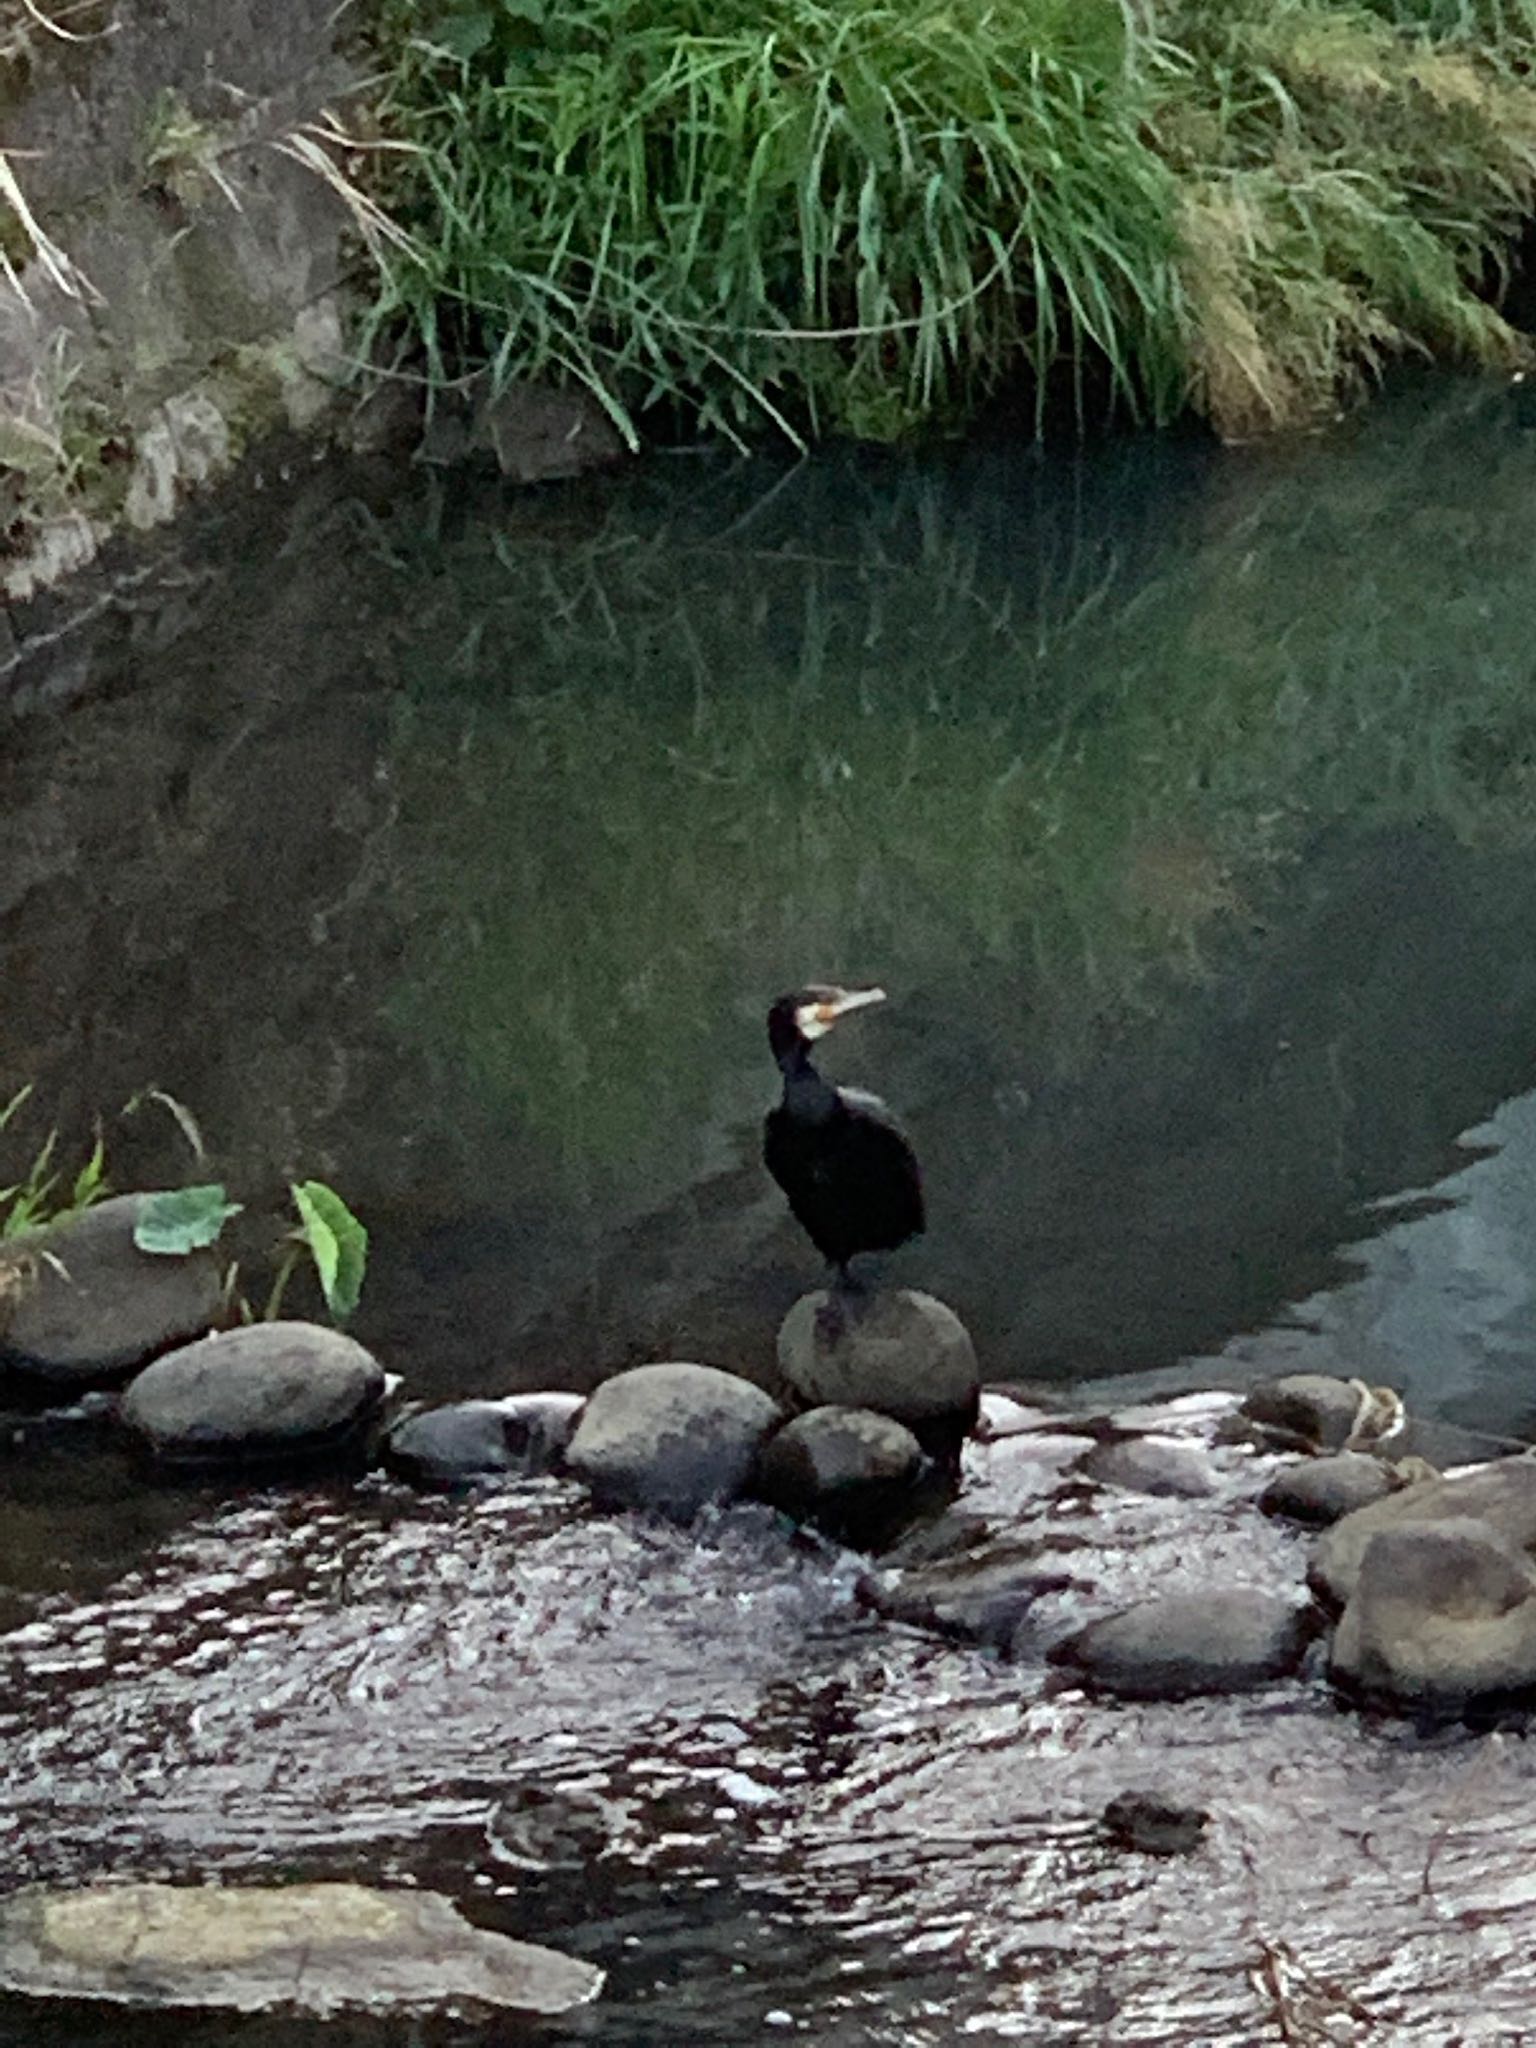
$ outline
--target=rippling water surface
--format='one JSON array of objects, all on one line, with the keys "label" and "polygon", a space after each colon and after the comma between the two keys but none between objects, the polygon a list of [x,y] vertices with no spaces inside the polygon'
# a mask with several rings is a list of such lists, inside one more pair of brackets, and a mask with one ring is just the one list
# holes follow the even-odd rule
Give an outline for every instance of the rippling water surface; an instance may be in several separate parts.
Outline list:
[{"label": "rippling water surface", "polygon": [[[1166,1389],[1308,1364],[1403,1384],[1416,1408],[1481,1428],[1534,1433],[1536,1115],[1536,739],[1528,615],[1536,445],[1499,389],[1411,385],[1326,441],[1241,455],[1163,439],[1058,455],[1011,443],[910,458],[829,455],[794,469],[681,455],[619,479],[512,495],[485,479],[359,467],[272,478],[159,544],[112,607],[28,657],[0,768],[0,1101],[36,1082],[23,1149],[56,1120],[66,1152],[105,1117],[121,1184],[183,1174],[177,1133],[119,1105],[156,1083],[194,1110],[232,1187],[258,1212],[294,1173],[333,1179],[370,1222],[375,1262],[357,1331],[423,1396],[589,1383],[628,1360],[678,1354],[766,1372],[778,1318],[815,1268],[756,1164],[766,998],[808,975],[883,981],[893,1002],[839,1036],[830,1064],[899,1101],[926,1161],[933,1229],[897,1266],[957,1304],[993,1378]],[[698,1535],[583,1516],[558,1483],[441,1503],[373,1482],[332,1492],[152,1488],[91,1422],[17,1417],[0,1453],[0,1820],[10,1880],[136,1873],[366,1876],[438,1884],[490,1924],[579,1948],[611,1971],[609,1997],[552,2041],[1234,2043],[1521,2041],[1532,1990],[1531,1775],[1521,1734],[1425,1740],[1333,1713],[1310,1682],[1221,1706],[1100,1709],[1015,1663],[875,1624],[855,1601],[855,1569],[741,1510]],[[1197,1546],[1187,1505],[1057,1501],[1102,1553],[1101,1601],[1185,1574],[1298,1579],[1300,1555],[1244,1506],[1234,1497]],[[609,1848],[584,1870],[523,1868],[490,1818],[529,1787],[606,1801]],[[1212,1809],[1207,1847],[1170,1864],[1110,1851],[1096,1829],[1105,1798],[1146,1781]],[[1006,1521],[1027,1520],[1050,1488],[1002,1445],[975,1455],[972,1489]],[[0,2011],[0,2041],[147,2044],[153,2025]],[[297,2043],[305,2030],[252,2023],[177,2038]],[[505,2039],[449,2021],[388,2039]]]}]

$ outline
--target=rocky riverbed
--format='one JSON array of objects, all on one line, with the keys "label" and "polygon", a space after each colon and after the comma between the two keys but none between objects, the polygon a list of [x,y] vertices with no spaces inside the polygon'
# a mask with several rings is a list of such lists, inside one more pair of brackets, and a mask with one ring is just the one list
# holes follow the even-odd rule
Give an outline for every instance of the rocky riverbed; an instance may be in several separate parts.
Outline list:
[{"label": "rocky riverbed", "polygon": [[[1387,1391],[1313,1376],[1090,1413],[1018,1389],[989,1391],[952,1473],[852,1374],[862,1316],[891,1386],[893,1321],[963,1357],[939,1305],[890,1297],[839,1309],[840,1401],[816,1405],[813,1302],[786,1323],[780,1395],[685,1362],[635,1368],[586,1405],[557,1393],[404,1412],[382,1437],[384,1376],[338,1337],[284,1324],[172,1348],[114,1404],[86,1399],[14,1424],[9,1456],[21,1467],[32,1444],[125,1462],[128,1441],[174,1461],[197,1436],[187,1407],[215,1392],[224,1405],[199,1488],[92,1597],[34,1598],[0,1642],[0,1809],[15,1900],[0,2042],[94,2039],[70,1981],[67,2036],[37,2013],[40,1902],[100,1882],[233,1886],[260,1917],[263,1885],[304,1881],[440,1894],[485,1929],[572,1959],[571,1999],[606,1992],[554,2039],[737,2042],[794,2031],[822,2042],[1020,2039],[1068,2043],[1518,2040],[1531,1994],[1524,1843],[1536,1804],[1520,1707],[1530,1692],[1536,1461],[1408,1417]],[[274,1388],[293,1404],[295,1346],[315,1344],[318,1446],[335,1461],[340,1388],[389,1468],[323,1479],[271,1474]],[[228,1402],[273,1345],[246,1477]],[[854,1503],[879,1503],[877,1551],[844,1547]],[[458,2041],[496,2039],[460,1983]],[[122,1909],[161,1914],[160,1892],[122,1892]],[[134,1483],[157,1502],[165,1484],[142,1464]],[[283,2042],[307,2038],[286,1994]],[[1481,2034],[1465,2033],[1474,1964]]]}]

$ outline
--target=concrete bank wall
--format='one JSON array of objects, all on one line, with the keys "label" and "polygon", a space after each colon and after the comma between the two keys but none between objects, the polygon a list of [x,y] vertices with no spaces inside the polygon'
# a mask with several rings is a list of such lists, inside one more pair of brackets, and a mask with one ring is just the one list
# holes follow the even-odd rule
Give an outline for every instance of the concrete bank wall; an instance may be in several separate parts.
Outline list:
[{"label": "concrete bank wall", "polygon": [[253,434],[282,419],[301,425],[319,415],[344,367],[340,294],[349,266],[347,206],[322,173],[291,154],[311,147],[345,168],[345,130],[360,64],[345,53],[333,0],[88,0],[45,16],[0,0],[0,515],[5,544],[0,593],[12,605],[87,563],[118,526],[147,529],[171,517],[187,490],[225,470]]}]

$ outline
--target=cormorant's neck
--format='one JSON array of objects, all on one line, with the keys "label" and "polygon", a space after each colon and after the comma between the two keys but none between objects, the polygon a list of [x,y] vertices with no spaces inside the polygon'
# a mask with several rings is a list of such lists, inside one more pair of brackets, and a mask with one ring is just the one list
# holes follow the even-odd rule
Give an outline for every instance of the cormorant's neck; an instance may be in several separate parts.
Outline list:
[{"label": "cormorant's neck", "polygon": [[811,1062],[809,1046],[803,1040],[777,1056],[784,1082],[783,1103],[790,1116],[801,1123],[822,1123],[831,1116],[837,1105],[837,1090],[817,1070]]}]

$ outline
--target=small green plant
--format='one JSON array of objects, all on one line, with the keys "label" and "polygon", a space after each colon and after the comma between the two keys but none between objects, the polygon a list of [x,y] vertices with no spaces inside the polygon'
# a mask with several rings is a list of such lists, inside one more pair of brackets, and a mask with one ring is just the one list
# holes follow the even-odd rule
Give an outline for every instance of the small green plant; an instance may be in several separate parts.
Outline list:
[{"label": "small green plant", "polygon": [[154,184],[184,204],[193,204],[203,198],[210,187],[217,190],[234,210],[240,211],[239,197],[219,159],[228,146],[228,138],[218,127],[195,116],[180,93],[168,88],[162,91],[152,107],[145,144],[145,166]]},{"label": "small green plant", "polygon": [[[264,1320],[276,1319],[294,1271],[306,1255],[311,1259],[328,1312],[339,1325],[356,1311],[366,1271],[368,1233],[340,1195],[322,1181],[310,1180],[289,1185],[297,1221],[284,1237],[282,1255],[263,1313]],[[27,1237],[70,1220],[112,1192],[105,1172],[105,1142],[99,1128],[90,1155],[71,1177],[58,1164],[58,1133],[50,1129],[20,1179],[0,1188],[0,1243]],[[185,1257],[218,1243],[228,1223],[244,1212],[244,1204],[230,1200],[222,1182],[204,1182],[145,1195],[134,1221],[133,1242],[140,1251],[154,1257]],[[199,1166],[208,1159],[200,1128],[190,1109],[164,1090],[145,1087],[122,1106],[125,1119],[151,1104],[169,1113]],[[0,1310],[27,1281],[26,1262],[20,1250],[0,1262]],[[29,1083],[0,1108],[0,1139],[14,1123],[35,1092]],[[255,1318],[249,1302],[237,1292],[238,1266],[231,1264],[226,1285],[228,1301],[247,1321]]]},{"label": "small green plant", "polygon": [[[51,1128],[21,1178],[0,1189],[0,1240],[22,1237],[63,1222],[83,1212],[111,1192],[105,1176],[105,1144],[98,1129],[92,1151],[71,1178],[58,1164],[58,1132]],[[33,1095],[31,1083],[16,1092],[0,1111],[0,1134],[2,1136]]]},{"label": "small green plant", "polygon": [[[298,1221],[286,1235],[284,1252],[262,1314],[263,1321],[278,1318],[292,1275],[306,1254],[311,1258],[328,1313],[339,1324],[349,1319],[357,1307],[366,1270],[368,1233],[340,1196],[326,1184],[313,1180],[289,1186]],[[207,1183],[153,1195],[144,1202],[133,1233],[137,1248],[154,1256],[185,1256],[218,1242],[226,1223],[243,1211],[243,1205],[229,1201],[222,1183]],[[227,1285],[228,1296],[245,1321],[256,1319],[249,1300],[237,1292],[238,1267],[231,1267]]]},{"label": "small green plant", "polygon": [[366,1270],[368,1233],[340,1196],[326,1184],[313,1180],[289,1186],[299,1221],[289,1236],[289,1248],[280,1267],[265,1309],[265,1320],[277,1319],[291,1274],[306,1252],[311,1257],[329,1314],[338,1325],[348,1320],[357,1307]]}]

